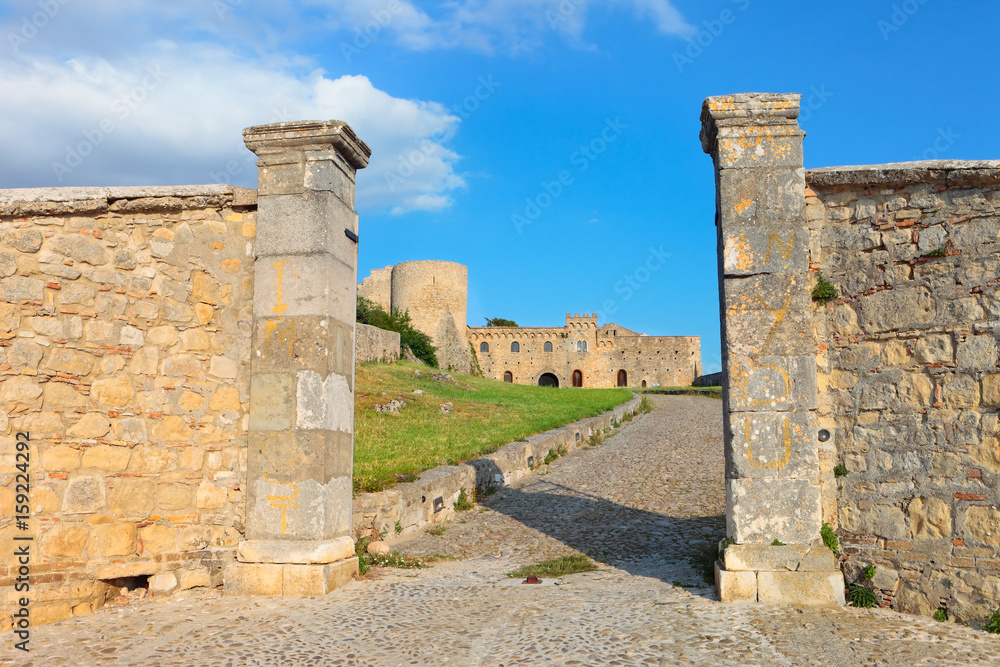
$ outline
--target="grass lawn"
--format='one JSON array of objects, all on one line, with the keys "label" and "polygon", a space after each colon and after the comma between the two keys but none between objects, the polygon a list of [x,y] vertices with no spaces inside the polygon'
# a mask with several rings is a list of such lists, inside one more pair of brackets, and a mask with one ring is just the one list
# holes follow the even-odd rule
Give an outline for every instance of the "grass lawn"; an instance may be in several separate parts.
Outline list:
[{"label": "grass lawn", "polygon": [[[407,362],[385,365],[361,365],[356,369],[354,474],[355,490],[373,491],[400,481],[400,477],[421,472],[442,464],[454,465],[494,451],[510,442],[607,411],[631,399],[633,393],[627,389],[557,389],[504,383],[488,379],[453,374],[456,382],[435,381],[432,376],[437,370]],[[388,403],[391,399],[408,401],[398,415],[377,413],[374,405]],[[450,415],[441,414],[440,405],[452,402]],[[418,389],[427,392],[421,395],[412,393]]]},{"label": "grass lawn", "polygon": [[698,395],[703,395],[706,391],[714,396],[717,395],[720,399],[722,395],[722,386],[707,386],[701,387],[687,386],[681,387],[661,386],[663,387],[643,388],[638,388],[634,390],[639,394],[646,393],[650,393],[654,394],[659,392],[670,391],[678,391]]}]

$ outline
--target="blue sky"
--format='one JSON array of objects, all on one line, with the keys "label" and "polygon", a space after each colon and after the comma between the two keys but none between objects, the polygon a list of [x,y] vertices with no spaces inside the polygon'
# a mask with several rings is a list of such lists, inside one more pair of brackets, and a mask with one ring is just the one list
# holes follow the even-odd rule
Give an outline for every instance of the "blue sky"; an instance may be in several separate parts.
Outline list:
[{"label": "blue sky", "polygon": [[228,182],[253,187],[256,171],[239,135],[244,126],[282,120],[337,118],[349,122],[374,151],[372,165],[357,178],[361,220],[360,273],[413,258],[451,260],[470,266],[469,324],[500,316],[533,326],[560,325],[566,312],[601,312],[605,318],[651,335],[700,335],[706,371],[720,364],[712,165],[698,142],[700,106],[705,96],[748,91],[804,93],[807,167],[928,159],[994,159],[1000,157],[997,126],[1000,7],[992,2],[845,0],[835,3],[750,0],[353,0],[295,0],[276,5],[248,0],[111,1],[35,0],[0,2],[0,187]]}]

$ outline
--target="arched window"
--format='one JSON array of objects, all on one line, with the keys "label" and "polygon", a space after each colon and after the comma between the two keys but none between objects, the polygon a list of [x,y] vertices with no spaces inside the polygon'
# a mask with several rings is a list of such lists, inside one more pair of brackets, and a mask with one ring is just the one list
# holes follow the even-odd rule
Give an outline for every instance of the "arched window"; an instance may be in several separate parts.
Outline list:
[{"label": "arched window", "polygon": [[488,353],[489,351],[489,346],[488,342],[482,342],[480,345],[480,352],[483,352]]},{"label": "arched window", "polygon": [[518,341],[517,343],[516,341],[511,343],[511,352],[516,353],[520,351],[520,347]]},{"label": "arched window", "polygon": [[572,376],[572,387],[583,387],[583,375],[582,371],[578,370],[574,370]]},{"label": "arched window", "polygon": [[513,377],[512,372],[508,371],[504,373],[503,380],[506,383],[512,383],[513,381]]},{"label": "arched window", "polygon": [[576,341],[576,346],[577,352],[588,352],[588,345],[587,340],[581,339]]},{"label": "arched window", "polygon": [[553,350],[553,346],[551,342],[545,342],[544,345],[544,352],[552,352]]}]

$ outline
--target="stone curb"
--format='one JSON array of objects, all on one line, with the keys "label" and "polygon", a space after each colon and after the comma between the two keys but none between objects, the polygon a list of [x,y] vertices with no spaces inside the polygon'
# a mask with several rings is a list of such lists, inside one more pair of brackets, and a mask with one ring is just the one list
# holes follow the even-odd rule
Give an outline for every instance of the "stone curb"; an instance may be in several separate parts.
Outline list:
[{"label": "stone curb", "polygon": [[[621,422],[626,414],[635,414],[643,398],[633,393],[632,399],[607,412],[529,437],[526,441],[508,443],[492,454],[455,466],[439,466],[421,473],[417,481],[401,484],[382,492],[360,494],[353,499],[353,523],[355,532],[375,528],[389,541],[399,534],[411,533],[428,525],[443,523],[458,514],[453,507],[463,489],[485,491],[491,487],[503,487],[521,478],[530,471],[532,465],[540,465],[549,451],[562,446],[572,450],[586,443],[593,432]],[[397,533],[397,523],[402,530]]]}]

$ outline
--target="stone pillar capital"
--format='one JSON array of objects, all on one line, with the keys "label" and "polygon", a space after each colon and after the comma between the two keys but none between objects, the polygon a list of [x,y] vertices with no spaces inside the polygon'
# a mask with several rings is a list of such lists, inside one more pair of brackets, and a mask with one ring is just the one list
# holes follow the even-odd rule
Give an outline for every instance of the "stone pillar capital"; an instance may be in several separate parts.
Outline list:
[{"label": "stone pillar capital", "polygon": [[249,149],[261,158],[283,152],[302,152],[325,151],[335,148],[354,169],[362,169],[367,166],[371,155],[371,149],[358,137],[347,123],[335,120],[327,121],[305,121],[283,122],[250,127],[243,130],[244,142]]},{"label": "stone pillar capital", "polygon": [[715,159],[719,168],[741,168],[794,166],[802,164],[801,143],[805,134],[798,125],[800,94],[743,93],[734,95],[710,97],[704,101],[701,115],[702,127],[700,136],[703,150]]}]

